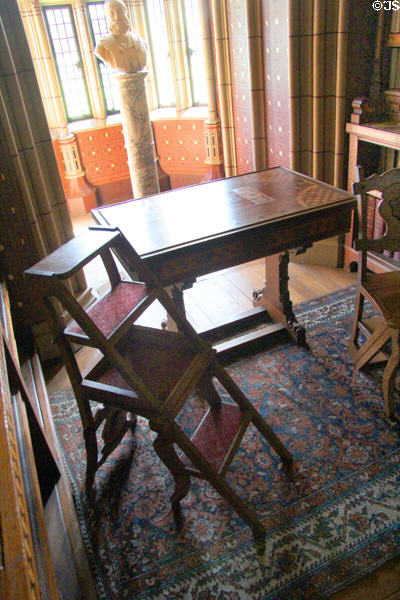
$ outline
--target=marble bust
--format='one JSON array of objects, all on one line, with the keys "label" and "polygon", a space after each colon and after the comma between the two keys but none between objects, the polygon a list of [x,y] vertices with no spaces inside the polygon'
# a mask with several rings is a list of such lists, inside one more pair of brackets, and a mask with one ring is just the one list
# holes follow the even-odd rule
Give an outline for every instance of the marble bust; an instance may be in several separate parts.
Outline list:
[{"label": "marble bust", "polygon": [[94,51],[95,55],[109,65],[115,70],[124,73],[134,73],[143,70],[147,63],[147,51],[145,43],[141,37],[137,34],[129,31],[129,25],[128,14],[126,6],[122,0],[108,0],[104,6],[105,14],[108,27],[110,34],[100,40]]}]

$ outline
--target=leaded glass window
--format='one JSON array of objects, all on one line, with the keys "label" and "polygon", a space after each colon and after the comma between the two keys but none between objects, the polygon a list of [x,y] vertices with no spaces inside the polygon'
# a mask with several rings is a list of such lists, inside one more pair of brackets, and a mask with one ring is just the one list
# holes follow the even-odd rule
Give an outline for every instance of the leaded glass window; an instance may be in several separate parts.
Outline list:
[{"label": "leaded glass window", "polygon": [[54,55],[59,80],[68,120],[86,119],[92,115],[88,97],[86,82],[81,54],[76,34],[70,5],[44,7],[44,13]]}]

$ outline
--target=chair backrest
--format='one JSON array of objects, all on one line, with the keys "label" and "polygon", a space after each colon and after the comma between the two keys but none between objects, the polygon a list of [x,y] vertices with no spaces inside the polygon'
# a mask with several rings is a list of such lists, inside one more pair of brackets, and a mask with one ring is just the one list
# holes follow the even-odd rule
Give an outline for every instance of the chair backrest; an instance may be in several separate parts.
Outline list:
[{"label": "chair backrest", "polygon": [[[365,179],[362,167],[356,166],[356,180],[353,184],[353,193],[358,196],[358,238],[355,242],[355,247],[361,254],[359,264],[359,272],[362,278],[366,270],[367,258],[367,252],[371,251],[381,253],[385,251],[396,252],[400,250],[400,168],[394,168],[380,175],[375,174]],[[368,230],[369,208],[371,195],[379,198],[376,209],[384,223],[383,233],[379,237],[373,238]]]}]

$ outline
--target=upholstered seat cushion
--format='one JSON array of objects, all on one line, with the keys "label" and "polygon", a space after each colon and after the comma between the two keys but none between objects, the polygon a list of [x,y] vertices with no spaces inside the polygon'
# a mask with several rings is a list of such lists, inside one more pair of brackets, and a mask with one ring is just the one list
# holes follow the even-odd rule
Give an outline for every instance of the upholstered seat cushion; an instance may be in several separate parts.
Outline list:
[{"label": "upholstered seat cushion", "polygon": [[[145,284],[129,282],[121,282],[113,288],[90,307],[86,312],[103,334],[107,337],[118,327],[135,307],[147,296],[148,292]],[[83,329],[74,321],[66,328],[65,334],[73,334],[84,335]]]},{"label": "upholstered seat cushion", "polygon": [[[180,335],[176,333],[176,343],[171,332],[158,331],[152,330],[148,340],[144,340],[141,336],[137,336],[132,329],[118,344],[118,348],[121,353],[129,362],[134,372],[148,387],[158,400],[165,400],[174,387],[178,382],[199,351],[186,342]],[[110,367],[105,370],[97,380],[102,383],[126,389],[132,389],[128,382],[126,382],[116,367]]]},{"label": "upholstered seat cushion", "polygon": [[[240,427],[242,414],[238,406],[227,402],[223,402],[220,409],[214,411],[208,410],[193,436],[192,441],[197,448],[207,461],[214,465],[215,469],[219,469],[226,456],[237,433]],[[181,459],[185,465],[191,465],[190,460],[182,453]]]}]

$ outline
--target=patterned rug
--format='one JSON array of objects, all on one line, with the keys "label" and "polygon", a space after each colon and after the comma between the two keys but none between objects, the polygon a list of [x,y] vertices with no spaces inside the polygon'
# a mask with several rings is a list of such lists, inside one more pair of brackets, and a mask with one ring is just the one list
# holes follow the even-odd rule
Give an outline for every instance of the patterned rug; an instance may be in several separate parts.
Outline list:
[{"label": "patterned rug", "polygon": [[[55,422],[72,485],[84,541],[101,600],[166,599],[230,599],[308,600],[325,598],[400,553],[400,428],[383,417],[378,375],[358,374],[355,389],[351,387],[352,366],[346,350],[353,308],[354,287],[295,307],[299,320],[306,326],[310,351],[289,343],[231,364],[229,371],[295,457],[295,476],[289,480],[277,456],[251,426],[228,473],[228,479],[234,488],[255,510],[267,528],[265,564],[258,559],[250,530],[207,483],[194,480],[190,492],[182,503],[185,520],[182,531],[176,533],[168,498],[173,488],[171,477],[152,449],[152,435],[141,418],[134,434],[127,434],[123,442],[97,474],[95,506],[88,504],[82,494],[85,458],[80,424],[71,389],[63,390],[51,399]],[[205,412],[201,401],[195,398],[182,420],[184,428],[192,429],[197,414]],[[400,407],[400,384],[397,380],[397,411]]]}]

